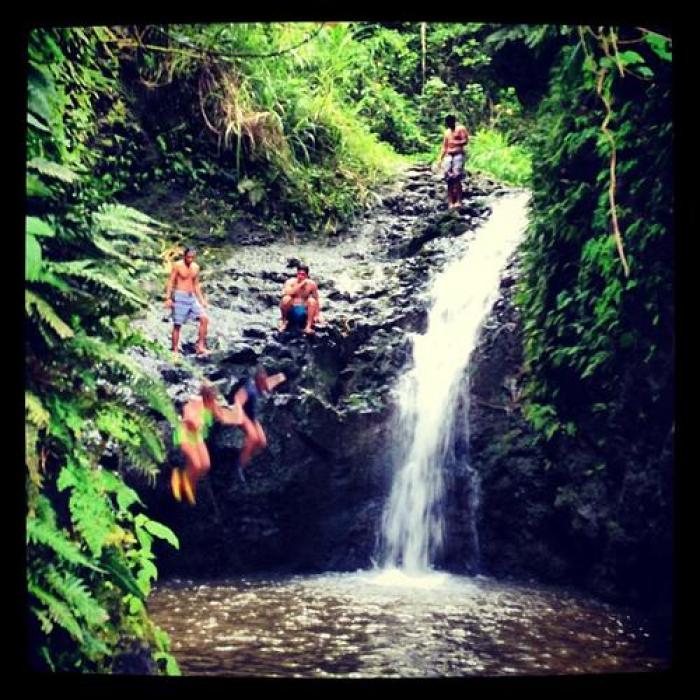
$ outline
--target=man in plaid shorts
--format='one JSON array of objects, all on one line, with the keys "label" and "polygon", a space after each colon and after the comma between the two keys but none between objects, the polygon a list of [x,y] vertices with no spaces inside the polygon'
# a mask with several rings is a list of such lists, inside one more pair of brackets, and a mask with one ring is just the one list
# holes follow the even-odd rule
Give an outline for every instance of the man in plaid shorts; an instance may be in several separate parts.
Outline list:
[{"label": "man in plaid shorts", "polygon": [[191,317],[199,322],[199,331],[196,349],[197,356],[208,354],[205,345],[208,322],[208,318],[202,308],[208,306],[202,294],[199,279],[199,265],[194,262],[196,251],[189,247],[184,250],[183,260],[179,261],[174,264],[166,286],[165,306],[172,309],[173,326],[172,337],[172,344],[173,360],[177,363],[181,326]]}]

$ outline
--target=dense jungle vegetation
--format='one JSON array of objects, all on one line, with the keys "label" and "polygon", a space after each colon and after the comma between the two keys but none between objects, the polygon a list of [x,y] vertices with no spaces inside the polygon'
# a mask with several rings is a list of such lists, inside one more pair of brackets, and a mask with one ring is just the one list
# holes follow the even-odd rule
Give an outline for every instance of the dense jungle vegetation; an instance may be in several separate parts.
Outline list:
[{"label": "dense jungle vegetation", "polygon": [[[133,330],[129,319],[147,303],[137,282],[140,271],[162,264],[164,251],[204,228],[214,235],[240,216],[263,220],[274,230],[321,236],[336,231],[374,197],[372,191],[410,162],[434,162],[439,152],[444,114],[454,112],[471,132],[468,169],[532,191],[531,217],[519,293],[526,345],[524,410],[552,457],[541,468],[557,473],[561,486],[556,504],[567,527],[589,531],[591,542],[625,564],[629,576],[641,576],[627,534],[634,527],[660,565],[649,581],[649,599],[669,593],[671,471],[674,435],[674,337],[671,43],[668,28],[392,23],[305,23],[39,28],[28,33],[25,390],[27,514],[26,522],[29,652],[33,669],[119,672],[121,660],[143,648],[151,656],[154,672],[178,673],[167,636],[150,622],[144,602],[158,573],[152,547],[155,537],[178,547],[177,535],[145,513],[138,492],[153,483],[166,453],[156,421],[178,419],[163,386],[142,374],[125,349],[150,342]],[[138,210],[139,201],[176,200],[179,230]],[[562,459],[582,446],[598,459]]]}]

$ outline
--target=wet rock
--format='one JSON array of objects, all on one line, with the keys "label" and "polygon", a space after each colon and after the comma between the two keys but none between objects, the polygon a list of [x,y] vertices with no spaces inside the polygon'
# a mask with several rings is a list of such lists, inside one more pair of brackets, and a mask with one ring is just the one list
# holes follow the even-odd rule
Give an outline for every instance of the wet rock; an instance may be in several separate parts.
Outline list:
[{"label": "wet rock", "polygon": [[241,344],[237,344],[220,358],[220,361],[230,364],[252,365],[258,360],[258,353],[249,345]]},{"label": "wet rock", "polygon": [[116,654],[112,663],[112,673],[123,675],[154,675],[158,674],[159,670],[149,647],[144,643],[133,639],[131,642],[123,644],[124,649]]}]

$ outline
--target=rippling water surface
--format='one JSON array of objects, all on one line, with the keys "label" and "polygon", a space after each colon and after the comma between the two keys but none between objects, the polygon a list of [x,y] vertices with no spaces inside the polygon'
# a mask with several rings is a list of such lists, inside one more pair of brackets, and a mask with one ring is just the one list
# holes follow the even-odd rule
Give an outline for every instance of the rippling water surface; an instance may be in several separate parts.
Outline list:
[{"label": "rippling water surface", "polygon": [[177,580],[157,587],[148,603],[154,621],[170,634],[173,652],[184,675],[299,677],[418,677],[601,673],[660,670],[668,667],[668,661],[652,654],[650,633],[628,613],[590,599],[564,592],[504,584],[482,577],[471,578],[438,573],[409,577],[397,570],[277,578],[249,578],[203,583]]}]

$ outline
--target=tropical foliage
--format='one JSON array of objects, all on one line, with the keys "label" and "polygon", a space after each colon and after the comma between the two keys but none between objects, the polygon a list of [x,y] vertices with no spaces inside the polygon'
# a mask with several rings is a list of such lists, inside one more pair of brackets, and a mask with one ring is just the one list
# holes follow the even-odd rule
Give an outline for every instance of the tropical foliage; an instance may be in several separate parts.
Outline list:
[{"label": "tropical foliage", "polygon": [[[144,264],[160,226],[139,212],[105,201],[98,184],[87,173],[96,156],[90,141],[96,131],[90,115],[103,92],[109,98],[114,86],[93,56],[98,55],[105,35],[99,30],[40,31],[31,34],[29,49],[28,136],[25,295],[26,329],[25,425],[27,481],[27,582],[29,598],[30,651],[35,669],[109,671],[120,652],[139,639],[147,642],[152,659],[164,671],[177,672],[165,635],[149,621],[144,602],[157,575],[151,541],[157,536],[177,547],[177,538],[170,530],[138,510],[142,500],[124,477],[129,471],[153,482],[166,455],[158,419],[175,421],[174,408],[162,386],[145,375],[125,351],[131,346],[147,342],[130,328],[129,318],[145,301],[130,279]],[[88,56],[82,62],[70,60],[73,54]]]},{"label": "tropical foliage", "polygon": [[[532,189],[531,224],[524,249],[519,298],[525,341],[525,412],[559,469],[557,502],[567,528],[578,529],[587,505],[581,483],[596,484],[611,513],[598,543],[634,573],[636,566],[626,533],[636,529],[658,562],[669,549],[670,466],[672,457],[674,356],[671,41],[663,29],[434,23],[339,23],[301,22],[38,29],[29,33],[25,259],[25,432],[27,480],[27,573],[31,662],[39,669],[115,672],[123,655],[137,646],[154,669],[177,673],[166,635],[151,623],[144,603],[157,575],[153,538],[178,546],[176,534],[148,517],[138,490],[153,484],[165,460],[164,426],[177,418],[162,384],[144,375],[129,350],[148,343],[130,323],[147,301],[136,281],[159,259],[158,251],[183,234],[161,223],[149,203],[177,199],[199,229],[221,230],[244,214],[262,220],[273,231],[332,232],[373,200],[372,191],[410,161],[433,162],[440,146],[445,113],[454,113],[472,132],[467,169]],[[563,456],[584,445],[594,458],[568,462]]]},{"label": "tropical foliage", "polygon": [[[525,248],[524,273],[519,297],[524,321],[526,362],[529,377],[527,415],[546,441],[554,461],[564,472],[555,506],[568,514],[572,528],[584,532],[591,525],[581,514],[592,509],[611,514],[594,529],[597,546],[606,552],[607,565],[635,581],[655,571],[647,591],[651,598],[668,592],[671,518],[671,479],[674,433],[674,270],[671,81],[671,43],[668,37],[645,28],[580,28],[560,51],[547,95],[540,107],[533,147],[531,223]],[[571,458],[583,446],[590,456],[586,461]],[[589,502],[592,491],[582,485],[597,483],[595,502]],[[647,552],[644,558],[633,553],[639,545]]]}]

